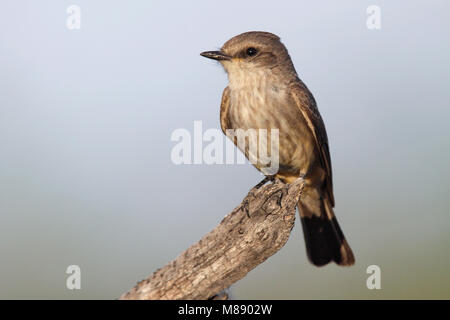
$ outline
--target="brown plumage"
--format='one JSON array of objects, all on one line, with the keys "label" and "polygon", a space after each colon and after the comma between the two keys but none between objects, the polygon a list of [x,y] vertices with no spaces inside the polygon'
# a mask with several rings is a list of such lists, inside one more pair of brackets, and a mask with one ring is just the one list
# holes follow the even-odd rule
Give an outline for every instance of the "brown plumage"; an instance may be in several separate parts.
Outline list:
[{"label": "brown plumage", "polygon": [[[279,169],[276,176],[286,183],[291,183],[302,175],[306,182],[303,194],[298,204],[309,259],[314,265],[321,266],[333,261],[340,265],[354,265],[354,256],[338,224],[333,211],[334,203],[331,162],[326,131],[314,98],[304,83],[299,79],[287,50],[276,35],[265,32],[247,32],[232,38],[224,44],[220,51],[211,51],[202,53],[203,56],[220,61],[228,75],[229,83],[223,93],[220,111],[220,121],[222,129],[226,134],[226,129],[267,129],[269,134],[267,140],[270,140],[270,129],[279,129],[279,147],[277,151],[279,158]],[[257,161],[254,165],[265,174],[263,165]],[[249,151],[247,146],[241,150],[249,157]]]}]

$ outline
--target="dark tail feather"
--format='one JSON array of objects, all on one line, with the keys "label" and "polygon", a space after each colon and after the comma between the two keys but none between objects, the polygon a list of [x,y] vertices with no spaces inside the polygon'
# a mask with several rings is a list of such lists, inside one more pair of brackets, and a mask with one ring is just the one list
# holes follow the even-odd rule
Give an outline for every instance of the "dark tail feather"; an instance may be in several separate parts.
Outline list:
[{"label": "dark tail feather", "polygon": [[355,261],[353,253],[344,236],[335,217],[331,206],[327,199],[322,199],[316,200],[312,198],[302,198],[298,205],[300,213],[308,258],[315,266],[323,266],[333,261],[339,265],[346,266],[353,265]]}]

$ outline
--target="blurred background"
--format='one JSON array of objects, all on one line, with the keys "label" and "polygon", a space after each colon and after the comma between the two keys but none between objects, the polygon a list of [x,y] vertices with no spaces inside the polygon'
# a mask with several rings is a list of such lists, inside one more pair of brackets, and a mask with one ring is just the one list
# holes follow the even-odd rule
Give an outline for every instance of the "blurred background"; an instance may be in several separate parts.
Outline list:
[{"label": "blurred background", "polygon": [[[234,297],[240,299],[450,299],[450,168],[449,84],[450,80],[450,3],[443,1],[319,1],[198,1],[194,3],[167,1],[48,1],[9,1],[3,1],[0,16],[0,299],[114,299],[201,238],[221,221],[262,177],[251,165],[175,165],[169,156],[175,144],[170,138],[174,129],[185,128],[192,132],[195,119],[203,121],[203,129],[219,128],[219,108],[222,91],[227,84],[226,74],[217,63],[198,56],[201,51],[218,49],[230,37],[249,30],[271,31],[282,38],[301,78],[313,92],[326,125],[330,141],[337,217],[356,255],[356,265],[348,269],[332,265],[317,269],[307,262],[301,227],[298,220],[287,245],[233,286]],[[73,264],[81,266],[81,290],[66,289],[66,267]],[[366,7],[374,4],[381,8],[381,30],[368,30]],[[381,269],[381,290],[367,290],[367,266],[378,265]],[[75,4],[81,8],[81,29],[69,30],[66,25],[68,6]]]}]

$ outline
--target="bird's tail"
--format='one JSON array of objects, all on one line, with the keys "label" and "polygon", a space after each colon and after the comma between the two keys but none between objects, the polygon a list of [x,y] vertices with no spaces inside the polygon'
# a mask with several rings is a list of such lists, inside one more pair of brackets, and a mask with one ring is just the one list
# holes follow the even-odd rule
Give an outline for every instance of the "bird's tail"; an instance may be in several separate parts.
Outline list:
[{"label": "bird's tail", "polygon": [[310,261],[317,266],[323,266],[333,261],[339,265],[346,266],[353,265],[355,261],[353,253],[344,236],[337,221],[331,204],[325,192],[321,195],[317,195],[315,191],[310,188],[305,188],[298,205],[303,228],[307,254]]}]

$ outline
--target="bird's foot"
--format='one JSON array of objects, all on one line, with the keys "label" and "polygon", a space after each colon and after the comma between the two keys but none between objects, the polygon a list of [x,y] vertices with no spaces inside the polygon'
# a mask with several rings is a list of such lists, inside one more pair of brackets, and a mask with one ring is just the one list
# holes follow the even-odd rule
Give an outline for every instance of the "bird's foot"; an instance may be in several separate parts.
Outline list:
[{"label": "bird's foot", "polygon": [[267,176],[250,190],[247,195],[243,202],[242,207],[246,213],[247,217],[250,218],[249,209],[249,202],[250,204],[249,197],[252,196],[253,196],[255,191],[258,190],[268,182],[272,182],[277,180],[279,179],[274,176],[276,175],[270,175],[268,176]]},{"label": "bird's foot", "polygon": [[254,191],[252,190],[257,190],[261,188],[263,186],[268,182],[272,182],[276,180],[277,179],[275,175],[270,175],[268,176],[267,176],[260,182],[252,188],[250,192]]}]

